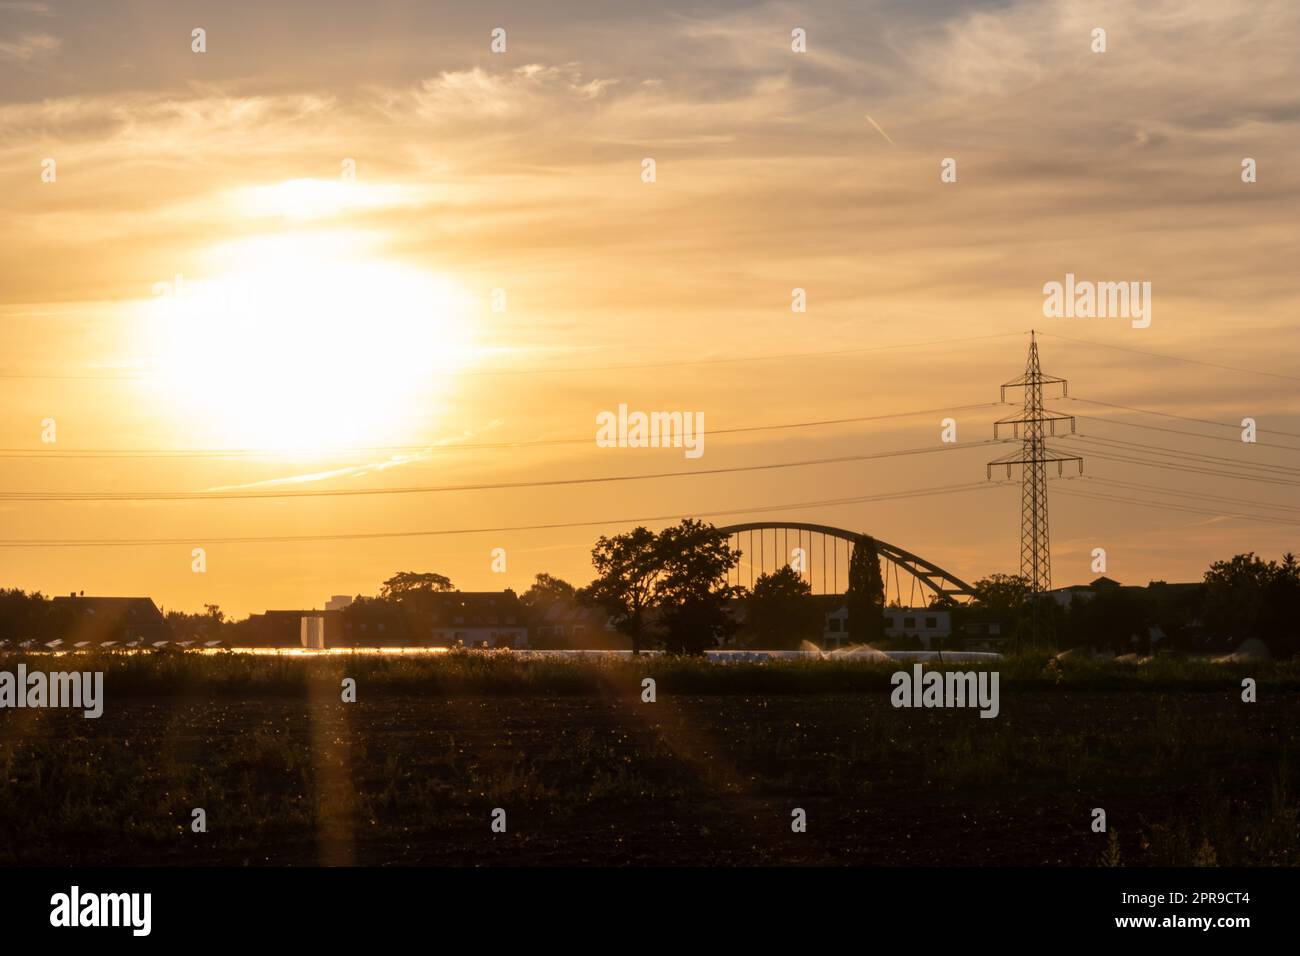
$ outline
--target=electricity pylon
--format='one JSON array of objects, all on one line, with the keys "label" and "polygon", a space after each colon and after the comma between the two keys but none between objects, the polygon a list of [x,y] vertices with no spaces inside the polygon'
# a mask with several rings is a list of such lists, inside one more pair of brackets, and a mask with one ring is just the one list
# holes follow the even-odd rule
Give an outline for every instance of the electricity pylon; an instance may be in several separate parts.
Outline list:
[{"label": "electricity pylon", "polygon": [[[1041,595],[1051,589],[1050,548],[1047,482],[1047,464],[1055,463],[1060,477],[1066,462],[1076,462],[1082,475],[1082,457],[1057,452],[1046,444],[1046,437],[1057,435],[1057,424],[1068,422],[1070,433],[1075,431],[1075,417],[1046,409],[1043,404],[1043,386],[1061,385],[1061,397],[1068,397],[1068,382],[1064,379],[1046,375],[1041,370],[1035,335],[1032,329],[1026,372],[1001,387],[1001,401],[1005,403],[1008,389],[1024,388],[1023,408],[1020,415],[1001,419],[994,424],[994,438],[1000,440],[1002,426],[1012,426],[1012,440],[1021,439],[1021,448],[987,464],[986,474],[990,479],[994,465],[1005,465],[1010,479],[1014,465],[1022,467],[1021,512],[1021,576],[1027,581],[1032,617],[1032,640],[1035,646],[1039,643],[1039,607]],[[1019,647],[1019,633],[1017,629],[1017,651]]]}]

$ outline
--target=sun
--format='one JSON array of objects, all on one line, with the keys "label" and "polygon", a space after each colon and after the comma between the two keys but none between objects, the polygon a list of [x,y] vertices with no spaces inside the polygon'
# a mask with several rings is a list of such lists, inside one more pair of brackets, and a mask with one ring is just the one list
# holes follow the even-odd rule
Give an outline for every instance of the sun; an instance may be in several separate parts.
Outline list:
[{"label": "sun", "polygon": [[174,410],[186,419],[189,433],[229,447],[305,451],[419,442],[412,429],[436,414],[456,372],[464,365],[471,339],[471,299],[450,279],[377,254],[368,238],[346,231],[288,232],[243,240],[212,249],[210,274],[197,279],[179,276],[154,288],[150,323],[159,382]]}]

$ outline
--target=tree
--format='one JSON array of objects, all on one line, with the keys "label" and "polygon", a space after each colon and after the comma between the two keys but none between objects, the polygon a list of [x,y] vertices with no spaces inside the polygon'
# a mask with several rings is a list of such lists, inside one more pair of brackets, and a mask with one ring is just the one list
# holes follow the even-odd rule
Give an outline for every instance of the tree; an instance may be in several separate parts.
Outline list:
[{"label": "tree", "polygon": [[1203,583],[1189,587],[1171,586],[1163,581],[1153,581],[1148,584],[1148,609],[1151,619],[1151,626],[1158,629],[1160,641],[1158,647],[1153,649],[1187,652],[1193,649],[1193,638],[1200,629],[1205,588]]},{"label": "tree", "polygon": [[577,589],[570,583],[546,573],[537,573],[534,582],[521,596],[520,601],[531,610],[538,610],[556,602],[565,601],[571,602],[577,600]]},{"label": "tree", "polygon": [[1277,566],[1268,595],[1268,622],[1273,638],[1269,645],[1273,652],[1281,656],[1292,656],[1300,652],[1300,562],[1293,553],[1288,552]]},{"label": "tree", "polygon": [[656,533],[640,525],[631,531],[612,537],[601,536],[592,550],[592,563],[597,576],[587,590],[591,600],[605,608],[615,619],[616,628],[631,639],[633,655],[639,655],[646,637],[646,614],[654,604],[663,571]]},{"label": "tree", "polygon": [[869,644],[879,641],[884,635],[883,609],[885,601],[883,577],[881,573],[879,556],[874,539],[866,535],[859,535],[855,540],[848,575],[848,589],[846,593],[849,633],[852,640]]},{"label": "tree", "polygon": [[436,596],[454,591],[450,578],[434,572],[399,572],[383,582],[379,597],[370,599],[358,598],[344,610],[344,623],[353,641],[362,644],[379,644],[395,640],[397,634],[419,635],[423,641],[438,622],[443,603]]},{"label": "tree", "polygon": [[39,592],[26,593],[19,588],[9,589],[0,589],[0,640],[45,640],[50,634],[50,602]]},{"label": "tree", "polygon": [[755,646],[773,649],[791,649],[799,647],[803,640],[820,636],[822,628],[822,613],[812,598],[812,586],[787,564],[771,574],[762,574],[755,583],[748,599],[748,623]]},{"label": "tree", "polygon": [[1300,649],[1300,564],[1292,553],[1286,553],[1281,563],[1264,560],[1249,552],[1211,565],[1204,576],[1205,590],[1204,619],[1207,628],[1216,636],[1236,640],[1253,637],[1263,641],[1278,655],[1291,655]]},{"label": "tree", "polygon": [[1006,613],[1017,612],[1024,604],[1029,591],[1029,581],[1025,576],[996,573],[978,580],[972,586],[974,593],[973,602],[978,606],[987,610]]},{"label": "tree", "polygon": [[1137,652],[1145,654],[1151,651],[1149,636],[1152,619],[1149,596],[1144,589],[1110,587],[1097,589],[1091,597],[1076,597],[1071,601],[1068,632],[1072,635],[1072,643],[1108,648],[1117,653]]},{"label": "tree", "polygon": [[454,590],[451,582],[446,576],[431,572],[418,573],[414,572],[399,572],[382,583],[380,594],[381,599],[400,600],[409,596],[440,592],[446,592]]},{"label": "tree", "polygon": [[726,534],[698,520],[688,519],[657,534],[643,527],[612,537],[601,536],[591,554],[597,577],[585,592],[588,600],[605,608],[615,620],[615,626],[632,640],[633,654],[638,654],[652,636],[650,617],[652,611],[663,632],[669,650],[681,653],[698,653],[735,628],[726,610],[727,602],[742,591],[739,587],[725,584],[728,572],[738,564],[740,554],[731,552]]},{"label": "tree", "polygon": [[1266,597],[1271,589],[1277,569],[1275,562],[1266,562],[1251,552],[1237,555],[1227,561],[1214,562],[1205,573],[1205,620],[1214,635],[1235,639],[1265,637]]},{"label": "tree", "polygon": [[728,610],[729,601],[745,593],[741,586],[727,584],[729,574],[739,562],[740,554],[731,550],[727,533],[696,519],[685,519],[679,525],[665,529],[659,535],[657,549],[663,575],[657,595],[666,648],[670,653],[697,654],[725,639],[735,631],[735,622]]},{"label": "tree", "polygon": [[[1028,578],[1022,575],[996,573],[976,581],[971,587],[974,593],[969,609],[983,611],[1001,625],[1004,635],[1014,641],[1018,641],[1028,619],[1030,584]],[[969,611],[963,607],[960,619],[965,620],[969,615]]]},{"label": "tree", "polygon": [[203,613],[189,613],[178,611],[166,611],[165,617],[174,637],[179,640],[207,640],[220,637],[226,624],[224,613],[217,604],[205,604]]}]

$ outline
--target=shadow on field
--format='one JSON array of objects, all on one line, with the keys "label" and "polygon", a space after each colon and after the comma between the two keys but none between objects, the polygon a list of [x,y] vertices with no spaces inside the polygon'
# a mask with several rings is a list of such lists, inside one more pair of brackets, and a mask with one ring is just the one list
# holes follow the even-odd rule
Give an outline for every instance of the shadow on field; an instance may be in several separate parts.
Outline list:
[{"label": "shadow on field", "polygon": [[[64,710],[0,710],[0,864],[467,865],[611,864],[616,865],[1293,865],[1300,861],[1296,752],[1300,677],[1298,665],[1154,661],[1142,667],[1088,661],[1060,666],[1032,656],[999,662],[1003,703],[997,719],[980,719],[974,710],[895,710],[888,700],[893,663],[804,661],[719,666],[664,658],[630,661],[519,660],[507,654],[466,653],[416,659],[162,655],[25,657],[29,669],[106,670],[104,716],[94,721]],[[1240,680],[1259,679],[1259,703],[1241,703]],[[357,703],[342,703],[339,684],[346,675],[357,680]],[[1094,807],[1106,809],[1108,834],[1089,828]],[[640,699],[644,675],[657,680],[657,702]],[[206,810],[207,833],[191,832],[192,809]],[[793,809],[807,811],[807,833],[791,832]],[[490,831],[491,812],[506,810],[506,833]]]}]

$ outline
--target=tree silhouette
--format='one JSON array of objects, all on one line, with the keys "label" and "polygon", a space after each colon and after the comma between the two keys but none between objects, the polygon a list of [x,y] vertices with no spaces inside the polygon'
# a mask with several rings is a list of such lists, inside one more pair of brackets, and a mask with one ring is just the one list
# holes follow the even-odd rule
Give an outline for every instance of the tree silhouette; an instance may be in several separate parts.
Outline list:
[{"label": "tree silhouette", "polygon": [[646,614],[654,603],[663,571],[657,546],[657,535],[642,525],[631,531],[611,537],[602,536],[593,548],[591,557],[597,576],[588,589],[589,599],[605,608],[615,620],[615,627],[631,639],[633,655],[640,655],[646,634]]},{"label": "tree silhouette", "polygon": [[430,572],[419,573],[415,572],[399,572],[382,583],[379,597],[389,600],[399,600],[414,595],[450,591],[454,589],[449,578],[441,574]]},{"label": "tree silhouette", "polygon": [[1026,576],[995,573],[973,582],[972,588],[974,593],[970,606],[987,612],[1000,623],[1007,638],[1016,642],[1028,619],[1029,580]]},{"label": "tree silhouette", "polygon": [[860,534],[855,540],[848,575],[848,589],[846,593],[849,633],[852,640],[869,644],[880,640],[884,635],[883,611],[884,603],[884,581],[881,573],[879,556],[874,538]]},{"label": "tree silhouette", "polygon": [[974,593],[973,601],[979,607],[998,612],[1012,611],[1023,606],[1029,590],[1029,582],[1025,576],[996,573],[978,580],[972,586]]},{"label": "tree silhouette", "polygon": [[789,649],[798,647],[802,640],[819,636],[822,629],[822,613],[812,598],[812,586],[787,564],[771,574],[762,574],[755,582],[748,600],[748,623],[754,644],[759,647]]},{"label": "tree silhouette", "polygon": [[667,649],[679,653],[699,653],[735,628],[726,610],[727,602],[743,590],[726,584],[727,573],[739,562],[739,554],[731,551],[726,534],[698,520],[687,519],[656,534],[643,526],[613,537],[600,537],[591,554],[597,577],[586,591],[587,599],[608,609],[619,631],[631,638],[634,654],[639,654],[651,636],[650,615],[652,611],[664,634]]},{"label": "tree silhouette", "polygon": [[676,526],[665,529],[660,533],[657,548],[663,575],[657,595],[666,648],[670,653],[701,654],[735,631],[735,621],[728,612],[728,602],[744,593],[741,586],[727,584],[728,574],[739,563],[740,553],[731,551],[728,534],[695,519],[686,519]]},{"label": "tree silhouette", "polygon": [[1255,637],[1265,642],[1278,655],[1291,655],[1300,649],[1300,564],[1292,553],[1287,553],[1281,562],[1266,561],[1249,552],[1211,565],[1205,574],[1204,623],[1213,636],[1235,640]]},{"label": "tree silhouette", "polygon": [[1108,648],[1118,654],[1132,652],[1147,654],[1151,650],[1149,636],[1152,620],[1150,599],[1144,589],[1116,588],[1098,588],[1090,598],[1075,597],[1070,606],[1068,631],[1080,643]]},{"label": "tree silhouette", "polygon": [[558,601],[574,601],[577,596],[577,588],[563,580],[544,572],[536,574],[534,582],[520,597],[520,601],[531,609],[543,608]]}]

